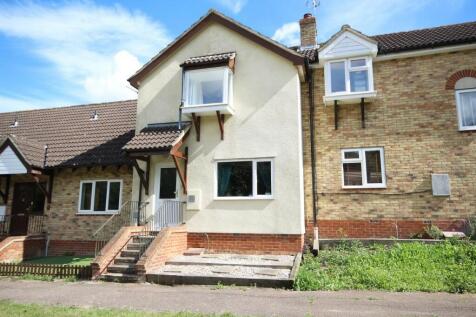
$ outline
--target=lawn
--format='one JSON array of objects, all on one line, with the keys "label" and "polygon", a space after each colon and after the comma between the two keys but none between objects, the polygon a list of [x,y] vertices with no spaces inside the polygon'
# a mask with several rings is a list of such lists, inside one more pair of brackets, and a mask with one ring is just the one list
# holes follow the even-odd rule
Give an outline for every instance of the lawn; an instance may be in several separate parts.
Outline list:
[{"label": "lawn", "polygon": [[92,257],[78,256],[50,256],[48,257],[44,257],[27,260],[23,261],[23,263],[36,264],[51,264],[70,265],[74,265],[85,266],[90,265],[90,264],[93,259]]},{"label": "lawn", "polygon": [[296,290],[333,290],[356,289],[400,291],[412,291],[464,293],[465,292],[476,293],[476,244],[455,241],[437,244],[407,243],[399,244],[389,247],[378,245],[367,247],[357,244],[348,245],[343,244],[334,249],[320,251],[319,256],[314,257],[310,254],[306,255],[299,271],[295,285]]},{"label": "lawn", "polygon": [[7,301],[0,301],[0,317],[9,317],[13,316],[18,317],[48,317],[52,316],[71,317],[234,317],[230,314],[213,315],[190,313],[185,312],[179,313],[151,313],[139,311],[108,309],[81,308],[73,307],[50,306],[29,304],[18,304]]}]

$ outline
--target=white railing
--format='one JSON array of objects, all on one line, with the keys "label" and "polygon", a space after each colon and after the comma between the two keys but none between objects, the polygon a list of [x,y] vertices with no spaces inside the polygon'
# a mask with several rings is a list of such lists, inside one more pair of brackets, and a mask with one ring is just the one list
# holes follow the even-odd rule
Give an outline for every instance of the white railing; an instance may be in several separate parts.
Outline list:
[{"label": "white railing", "polygon": [[160,231],[160,229],[167,227],[175,226],[179,225],[183,223],[183,202],[176,200],[162,200],[160,205],[155,214],[154,220],[154,224],[155,230]]}]

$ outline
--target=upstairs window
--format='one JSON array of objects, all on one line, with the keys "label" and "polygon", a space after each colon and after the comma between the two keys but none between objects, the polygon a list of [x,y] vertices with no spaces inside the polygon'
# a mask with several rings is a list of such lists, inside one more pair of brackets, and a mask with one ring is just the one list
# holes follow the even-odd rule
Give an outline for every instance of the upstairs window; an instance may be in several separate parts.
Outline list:
[{"label": "upstairs window", "polygon": [[383,148],[364,148],[362,149],[348,149],[342,150],[342,184],[343,188],[384,188],[386,184],[384,163]]},{"label": "upstairs window", "polygon": [[356,93],[373,91],[372,62],[370,58],[356,58],[354,59],[348,59],[335,61],[331,61],[326,64],[326,72],[327,76],[326,81],[326,95],[335,94]]},{"label": "upstairs window", "polygon": [[79,213],[114,213],[118,211],[121,203],[122,181],[120,180],[98,180],[96,181],[81,181],[80,186]]},{"label": "upstairs window", "polygon": [[458,116],[459,126],[459,130],[476,130],[476,89],[456,90],[456,99]]},{"label": "upstairs window", "polygon": [[229,104],[229,92],[231,91],[232,73],[228,67],[215,67],[213,68],[207,68],[191,70],[186,70],[185,75],[184,96],[185,106],[217,105]]}]

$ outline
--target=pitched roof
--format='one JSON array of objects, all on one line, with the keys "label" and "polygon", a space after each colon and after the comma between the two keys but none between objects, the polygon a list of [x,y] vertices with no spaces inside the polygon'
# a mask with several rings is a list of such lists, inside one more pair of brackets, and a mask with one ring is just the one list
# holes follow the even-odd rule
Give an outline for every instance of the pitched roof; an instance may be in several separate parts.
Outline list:
[{"label": "pitched roof", "polygon": [[10,141],[12,144],[20,153],[29,166],[40,168],[43,168],[45,160],[46,150],[46,145],[34,140],[16,136],[17,135],[8,135],[2,143]]},{"label": "pitched roof", "polygon": [[451,45],[470,43],[476,43],[476,22],[466,22],[468,23],[463,23],[430,28],[401,32],[370,36],[378,42],[379,50],[379,54],[385,54],[427,48],[433,48]]},{"label": "pitched roof", "polygon": [[170,150],[174,144],[190,127],[190,122],[183,122],[180,130],[176,121],[175,123],[161,124],[154,126],[152,125],[143,129],[130,141],[122,149],[128,152],[149,151],[163,151]]},{"label": "pitched roof", "polygon": [[220,64],[228,62],[230,60],[235,58],[236,54],[235,52],[228,52],[226,53],[212,54],[208,55],[193,57],[191,57],[185,60],[180,66],[184,67],[195,66],[207,65],[214,64]]},{"label": "pitched roof", "polygon": [[[40,155],[44,161],[44,146],[47,145],[46,161],[43,167],[64,167],[131,164],[131,162],[121,150],[124,145],[134,136],[136,115],[136,100],[114,102],[24,111],[0,113],[0,136],[4,138],[13,135],[13,141],[25,156],[36,164],[40,164]],[[19,122],[16,127],[11,126],[14,121]],[[98,120],[91,120],[95,113]]]},{"label": "pitched roof", "polygon": [[208,11],[206,15],[202,16],[198,21],[193,24],[172,42],[149,61],[131,77],[128,80],[132,86],[138,88],[140,80],[141,80],[146,76],[164,59],[170,54],[172,53],[193,36],[211,22],[216,22],[244,36],[253,41],[290,60],[295,64],[304,64],[304,59],[302,55],[278,42],[271,39],[225,15],[213,9]]}]

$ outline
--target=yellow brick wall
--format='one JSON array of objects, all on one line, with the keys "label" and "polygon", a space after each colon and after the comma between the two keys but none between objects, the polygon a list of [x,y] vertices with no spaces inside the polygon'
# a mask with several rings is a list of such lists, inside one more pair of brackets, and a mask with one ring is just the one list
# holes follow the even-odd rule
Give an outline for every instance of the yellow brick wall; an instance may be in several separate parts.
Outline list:
[{"label": "yellow brick wall", "polygon": [[[371,219],[382,218],[415,219],[456,219],[476,215],[476,132],[459,132],[454,91],[445,89],[446,80],[455,72],[464,69],[476,69],[476,50],[386,61],[374,62],[374,81],[378,99],[365,105],[366,129],[361,128],[360,105],[341,105],[339,115],[339,130],[334,130],[334,107],[323,105],[324,81],[322,68],[314,70],[315,111],[318,207],[318,219]],[[387,189],[341,189],[341,148],[370,147],[384,147],[387,182]],[[303,111],[306,215],[308,220],[312,219],[312,202],[309,127],[309,109],[307,87],[302,90]],[[431,193],[431,173],[448,173],[451,181],[451,197],[433,197]]]}]

